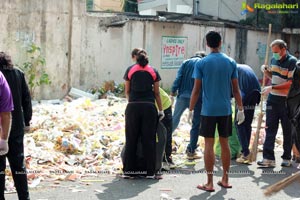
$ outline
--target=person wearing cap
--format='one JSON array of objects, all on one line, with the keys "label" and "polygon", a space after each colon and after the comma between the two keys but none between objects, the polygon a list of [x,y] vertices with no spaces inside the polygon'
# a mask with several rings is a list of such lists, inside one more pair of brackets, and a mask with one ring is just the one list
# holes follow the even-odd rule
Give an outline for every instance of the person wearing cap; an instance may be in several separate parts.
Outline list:
[{"label": "person wearing cap", "polygon": [[[172,133],[176,129],[180,121],[180,119],[183,113],[189,106],[191,94],[193,87],[194,83],[194,79],[192,76],[194,69],[195,64],[205,56],[205,52],[201,51],[197,51],[194,56],[184,61],[181,65],[177,73],[176,79],[174,81],[172,86],[170,95],[173,100],[177,93],[176,101],[173,116]],[[199,134],[200,120],[201,107],[202,101],[202,95],[200,95],[197,103],[194,115],[188,115],[188,121],[192,126],[190,133],[190,141],[187,147],[186,151],[188,159],[197,159],[202,158],[194,151],[196,151]]]},{"label": "person wearing cap", "polygon": [[291,84],[292,84],[293,74],[297,61],[295,57],[289,54],[287,50],[287,46],[286,42],[280,39],[275,39],[270,45],[273,55],[271,60],[270,67],[262,65],[261,69],[267,78],[268,77],[271,81],[272,85],[264,87],[262,90],[262,95],[268,95],[266,107],[266,134],[265,141],[263,147],[263,159],[256,163],[261,167],[276,167],[274,151],[275,141],[280,121],[283,133],[283,150],[281,166],[286,167],[291,166],[292,135],[292,130],[291,123],[288,117],[286,102],[287,97]]}]

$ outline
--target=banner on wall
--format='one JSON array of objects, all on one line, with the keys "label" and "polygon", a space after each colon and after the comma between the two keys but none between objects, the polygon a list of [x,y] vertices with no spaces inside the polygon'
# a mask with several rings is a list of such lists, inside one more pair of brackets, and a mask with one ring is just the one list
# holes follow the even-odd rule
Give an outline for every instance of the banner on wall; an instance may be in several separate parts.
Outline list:
[{"label": "banner on wall", "polygon": [[182,63],[186,58],[187,48],[187,43],[188,39],[187,37],[173,36],[162,36],[162,62],[161,67],[162,69],[173,68],[179,68]]}]

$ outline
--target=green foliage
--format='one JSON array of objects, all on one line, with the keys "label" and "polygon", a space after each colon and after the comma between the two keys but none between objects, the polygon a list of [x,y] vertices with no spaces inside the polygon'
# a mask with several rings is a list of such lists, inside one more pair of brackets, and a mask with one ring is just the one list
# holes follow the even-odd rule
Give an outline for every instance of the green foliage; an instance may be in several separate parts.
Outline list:
[{"label": "green foliage", "polygon": [[92,94],[98,94],[99,96],[99,98],[106,98],[107,94],[110,93],[114,94],[116,96],[121,97],[125,97],[125,87],[124,83],[119,84],[114,81],[106,81],[99,87],[94,87],[89,90]]},{"label": "green foliage", "polygon": [[34,98],[35,92],[36,87],[43,85],[47,85],[51,84],[51,82],[49,78],[49,76],[44,69],[43,69],[46,63],[45,59],[41,54],[41,48],[36,45],[37,44],[31,43],[26,50],[27,57],[27,61],[22,64],[21,68],[25,73],[28,83],[29,88],[31,95],[32,98]]}]

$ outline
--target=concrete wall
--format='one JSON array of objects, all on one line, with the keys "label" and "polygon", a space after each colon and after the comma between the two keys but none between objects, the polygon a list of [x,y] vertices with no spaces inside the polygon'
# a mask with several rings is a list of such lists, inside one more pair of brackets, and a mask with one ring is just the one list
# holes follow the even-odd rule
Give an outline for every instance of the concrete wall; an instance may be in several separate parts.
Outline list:
[{"label": "concrete wall", "polygon": [[[2,0],[0,6],[0,15],[1,19],[0,26],[0,49],[11,54],[14,63],[21,65],[25,60],[25,49],[30,42],[34,42],[42,48],[42,54],[46,57],[47,65],[47,71],[51,76],[53,83],[51,87],[40,88],[40,95],[46,98],[55,98],[62,95],[66,90],[61,89],[66,83],[68,59],[66,55],[68,52],[69,24],[70,8],[70,0],[61,1],[57,0],[50,1],[32,0],[28,1],[18,0]],[[79,0],[75,6],[76,7],[82,7]]]},{"label": "concrete wall", "polygon": [[[183,36],[188,38],[187,53],[186,58],[190,57],[198,50],[204,50],[209,53],[205,40],[205,34],[210,30],[219,30],[223,38],[222,51],[234,58],[239,54],[236,42],[239,35],[235,28],[216,27],[192,24],[187,24],[140,20],[142,21],[128,20],[126,16],[113,16],[112,14],[90,13],[85,13],[85,0],[54,0],[50,2],[45,0],[3,0],[0,6],[0,49],[10,53],[14,61],[19,64],[25,62],[25,48],[30,42],[34,42],[42,48],[42,52],[46,59],[46,70],[53,84],[38,88],[36,99],[47,99],[62,98],[68,91],[69,87],[74,87],[85,90],[95,86],[99,87],[104,81],[114,80],[120,83],[123,82],[123,75],[127,67],[132,64],[130,53],[133,48],[140,47],[147,49],[150,59],[150,64],[157,68],[161,74],[163,87],[170,87],[177,73],[177,69],[161,69],[161,52],[162,36]],[[247,51],[243,51],[245,55],[245,62],[253,67],[259,75],[259,67],[263,62],[265,54],[263,50],[266,44],[267,32],[248,31],[246,39],[241,41],[247,43],[243,48],[247,47]],[[272,40],[281,36],[273,34]]]},{"label": "concrete wall", "polygon": [[[224,39],[222,48],[229,56],[234,56],[235,52],[235,29],[218,28],[206,26],[201,26],[186,24],[159,22],[135,21],[130,21],[126,23],[121,27],[99,28],[99,24],[103,24],[103,20],[108,18],[90,16],[86,16],[84,31],[82,34],[81,43],[80,66],[80,70],[78,75],[79,79],[73,81],[73,84],[82,89],[92,87],[96,85],[100,85],[103,81],[110,80],[114,80],[118,82],[122,82],[123,75],[127,67],[132,64],[130,53],[133,48],[138,47],[144,48],[148,53],[151,65],[159,70],[162,80],[163,87],[170,87],[174,80],[178,69],[161,69],[161,52],[162,36],[183,36],[188,38],[188,46],[186,58],[190,57],[198,50],[205,50],[208,54],[209,52],[205,42],[205,34],[210,30],[217,30],[221,32]],[[78,62],[72,64],[72,69],[77,69]]]},{"label": "concrete wall", "polygon": [[[268,34],[266,32],[258,31],[254,31],[248,30],[247,39],[247,51],[246,64],[250,65],[254,70],[260,79],[262,78],[262,74],[260,70],[260,65],[264,64],[266,55],[267,39]],[[281,34],[275,33],[274,32],[271,36],[271,42],[277,38],[281,38]],[[269,63],[272,56],[271,50],[269,47]]]}]

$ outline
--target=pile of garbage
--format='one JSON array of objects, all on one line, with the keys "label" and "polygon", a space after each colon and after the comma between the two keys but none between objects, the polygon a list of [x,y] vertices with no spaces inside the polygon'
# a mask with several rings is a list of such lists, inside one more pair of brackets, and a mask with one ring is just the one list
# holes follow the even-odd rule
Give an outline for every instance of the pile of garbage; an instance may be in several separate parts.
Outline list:
[{"label": "pile of garbage", "polygon": [[[33,106],[33,117],[31,123],[31,131],[25,135],[24,142],[27,170],[30,187],[35,187],[41,180],[46,179],[57,181],[69,180],[74,181],[88,176],[109,175],[113,175],[121,172],[122,164],[120,154],[125,142],[125,119],[124,115],[127,102],[126,99],[113,96],[109,96],[105,99],[100,99],[92,100],[83,97],[76,99],[60,101],[53,105],[53,101],[44,101]],[[181,118],[179,126],[173,134],[173,149],[174,153],[173,160],[178,167],[183,166],[186,161],[185,156],[185,150],[189,140],[189,133],[191,126],[187,121],[188,111],[186,111]],[[12,185],[12,179],[8,166],[7,175],[7,189]],[[204,139],[199,136],[199,152],[203,151],[204,147]],[[264,130],[261,129],[260,145],[262,145],[264,140]],[[282,144],[279,138],[278,143]],[[257,124],[254,120],[253,125]]]},{"label": "pile of garbage", "polygon": [[[33,106],[33,115],[30,132],[25,134],[24,141],[24,148],[26,159],[27,174],[31,187],[35,187],[41,180],[46,179],[57,181],[69,180],[74,181],[83,177],[103,175],[110,175],[120,173],[122,168],[122,164],[120,154],[125,142],[125,119],[124,115],[127,102],[127,99],[111,96],[105,99],[90,100],[89,98],[70,99],[58,102],[56,101],[44,101]],[[189,136],[190,125],[186,123],[188,115],[184,115],[180,130],[176,131],[173,143],[174,149],[179,154],[184,154]],[[11,173],[8,165],[7,170],[7,189],[12,186],[12,180]]]},{"label": "pile of garbage", "polygon": [[124,135],[124,106],[127,102],[123,99],[100,99],[95,101],[85,98],[81,98],[68,102],[64,102],[59,105],[45,104],[41,104],[34,106],[33,111],[34,115],[31,124],[31,133],[25,135],[25,145],[26,155],[30,155],[31,159],[31,163],[37,163],[29,168],[38,169],[42,163],[52,164],[56,167],[63,165],[74,167],[74,171],[78,171],[79,167],[85,168],[84,172],[88,170],[97,171],[112,171],[120,168],[119,154],[123,146],[125,138]]}]

